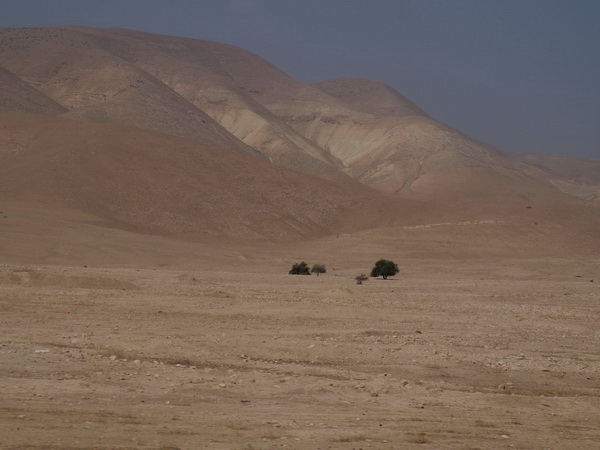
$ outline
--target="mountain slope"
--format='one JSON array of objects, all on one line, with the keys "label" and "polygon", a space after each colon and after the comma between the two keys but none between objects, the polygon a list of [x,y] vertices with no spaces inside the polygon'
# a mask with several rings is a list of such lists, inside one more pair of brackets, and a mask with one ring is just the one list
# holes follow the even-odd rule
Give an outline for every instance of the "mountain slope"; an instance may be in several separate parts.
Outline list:
[{"label": "mountain slope", "polygon": [[[98,30],[73,27],[62,27],[51,29],[22,29],[4,30],[0,35],[0,60],[23,79],[34,84],[47,95],[69,108],[68,116],[81,119],[122,123],[160,131],[229,149],[234,148],[247,153],[252,152],[284,165],[310,174],[317,173],[329,178],[336,178],[342,175],[330,165],[335,164],[331,156],[280,121],[268,111],[245,94],[243,88],[235,86],[235,81],[222,75],[221,58],[235,59],[236,55],[226,55],[230,48],[236,53],[245,53],[239,49],[221,44],[118,30]],[[210,116],[217,118],[228,130],[217,124]],[[28,64],[35,59],[36,65]]]},{"label": "mountain slope", "polygon": [[111,28],[108,33],[101,31],[104,46],[154,76],[209,115],[236,137],[257,150],[274,163],[306,173],[334,179],[340,177],[339,164],[331,154],[315,144],[279,119],[264,103],[264,98],[255,99],[262,91],[269,92],[266,86],[275,86],[288,94],[305,86],[292,79],[267,62],[247,51],[228,45],[212,42],[168,37]]},{"label": "mountain slope", "polygon": [[490,147],[434,120],[413,103],[384,83],[355,79],[341,79],[308,85],[298,82],[255,54],[226,44],[119,29],[62,28],[0,29],[0,107],[0,199],[7,205],[61,215],[81,215],[106,226],[199,239],[220,237],[277,240],[302,239],[351,231],[462,222],[511,224],[511,236],[540,223],[547,224],[547,237],[568,229],[593,241],[600,217],[595,196],[598,185],[592,177],[583,182],[568,179],[568,173],[531,159],[521,158]]},{"label": "mountain slope", "polygon": [[65,113],[67,109],[43,94],[24,81],[1,66],[0,67],[0,112],[9,111],[28,112],[51,115]]},{"label": "mountain slope", "polygon": [[[389,194],[437,202],[461,201],[461,197],[478,189],[480,198],[492,184],[477,186],[483,172],[512,189],[502,189],[503,195],[514,195],[533,186],[545,197],[557,191],[556,184],[545,179],[543,171],[527,166],[432,119],[417,106],[383,83],[354,79],[344,79],[308,85],[298,82],[261,58],[247,51],[225,44],[117,29],[93,29],[77,27],[63,27],[51,29],[7,29],[0,32],[0,60],[3,66],[70,111],[64,115],[82,120],[122,123],[159,131],[203,143],[263,157],[276,164],[307,174],[340,181],[352,177],[369,186]],[[466,183],[456,183],[452,173],[459,173]]]},{"label": "mountain slope", "polygon": [[428,117],[427,113],[411,101],[389,86],[381,82],[370,80],[351,78],[338,79],[330,80],[318,83],[313,83],[312,86],[350,106],[358,111],[379,116],[398,116],[398,117],[415,115]]},{"label": "mountain slope", "polygon": [[[253,157],[235,153],[162,134],[119,125],[86,123],[54,117],[2,112],[0,135],[0,193],[4,208],[17,206],[52,211],[82,211],[105,225],[141,231],[194,236],[198,238],[214,236],[275,240],[324,235],[374,225],[374,218],[388,224],[398,222],[402,212],[419,210],[409,203],[386,199],[350,180],[345,184],[335,184],[280,168]],[[9,139],[19,144],[19,151],[10,151],[2,143]],[[387,214],[374,214],[384,206],[391,207]]]},{"label": "mountain slope", "polygon": [[521,154],[513,154],[513,158],[524,163],[529,167],[534,167],[545,173],[552,183],[561,191],[583,199],[590,200],[600,201],[600,161],[582,158],[567,157],[559,155],[526,153]]},{"label": "mountain slope", "polygon": [[152,129],[211,145],[217,145],[223,148],[258,155],[256,151],[240,142],[203,112],[163,84],[139,68],[104,50],[93,36],[75,29],[51,28],[34,29],[5,29],[0,31],[0,60],[14,73],[67,110],[65,116],[85,120],[128,124],[143,128]]}]

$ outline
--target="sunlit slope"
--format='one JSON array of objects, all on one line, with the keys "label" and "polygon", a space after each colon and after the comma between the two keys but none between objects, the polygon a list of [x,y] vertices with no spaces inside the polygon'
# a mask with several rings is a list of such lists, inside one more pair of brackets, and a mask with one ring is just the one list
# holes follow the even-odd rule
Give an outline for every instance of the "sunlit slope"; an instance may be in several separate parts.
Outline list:
[{"label": "sunlit slope", "polygon": [[[343,180],[348,176],[385,193],[429,201],[458,201],[476,191],[484,197],[489,186],[501,186],[501,195],[517,195],[524,190],[533,195],[532,185],[542,198],[557,191],[557,184],[537,168],[475,140],[434,120],[415,104],[390,87],[380,82],[356,79],[340,79],[309,85],[298,82],[265,60],[245,50],[226,44],[118,29],[62,28],[6,29],[0,31],[0,62],[12,73],[67,110],[66,116],[81,120],[120,123],[157,131],[264,158],[275,164],[331,180]],[[482,173],[497,181],[478,185]],[[497,198],[498,192],[491,190],[488,195]]]}]

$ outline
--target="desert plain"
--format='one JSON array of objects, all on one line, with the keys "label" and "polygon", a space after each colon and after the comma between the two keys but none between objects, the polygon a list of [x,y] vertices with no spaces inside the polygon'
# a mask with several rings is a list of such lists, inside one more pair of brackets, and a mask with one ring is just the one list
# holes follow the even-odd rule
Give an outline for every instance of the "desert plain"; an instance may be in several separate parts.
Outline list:
[{"label": "desert plain", "polygon": [[[110,265],[106,255],[78,253],[88,260],[71,263],[38,264],[13,260],[0,266],[0,375],[2,448],[296,448],[303,449],[390,448],[596,448],[600,439],[600,347],[598,277],[600,261],[592,256],[529,257],[497,253],[490,258],[416,247],[385,256],[375,239],[348,235],[297,244],[252,246],[185,244],[160,237],[122,241],[115,231],[111,251],[133,256]],[[401,273],[387,280],[371,278],[359,286],[353,277],[369,270],[378,255],[397,261]],[[300,260],[326,263],[327,273],[317,277],[288,275],[290,266]],[[141,258],[142,250],[152,247],[156,258]],[[80,247],[75,244],[57,249],[68,253]]]}]

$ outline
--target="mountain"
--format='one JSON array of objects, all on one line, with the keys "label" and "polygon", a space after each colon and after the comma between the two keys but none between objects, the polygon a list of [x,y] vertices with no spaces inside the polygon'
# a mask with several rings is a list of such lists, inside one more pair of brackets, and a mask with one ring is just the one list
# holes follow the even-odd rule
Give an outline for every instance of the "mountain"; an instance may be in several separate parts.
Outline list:
[{"label": "mountain", "polygon": [[11,111],[27,112],[52,115],[66,113],[68,109],[46,96],[24,81],[4,68],[0,66],[0,112]]},{"label": "mountain", "polygon": [[351,78],[346,78],[342,79],[335,79],[313,84],[311,85],[344,103],[357,111],[378,116],[395,116],[399,117],[408,116],[418,116],[429,117],[427,113],[411,101],[389,86],[381,82],[370,80]]},{"label": "mountain", "polygon": [[0,29],[0,200],[11,208],[74,217],[102,226],[197,239],[220,237],[276,241],[332,235],[360,230],[415,226],[429,223],[489,220],[523,226],[542,222],[556,224],[555,230],[580,230],[593,249],[597,242],[599,180],[588,172],[567,170],[566,166],[586,166],[569,158],[554,163],[495,149],[439,122],[401,94],[381,82],[348,78],[304,85],[255,54],[227,44],[127,30],[59,27]]},{"label": "mountain", "polygon": [[114,124],[81,122],[66,118],[16,113],[0,113],[0,191],[3,209],[20,208],[38,209],[42,207],[48,214],[54,211],[78,211],[88,215],[88,220],[102,225],[143,232],[204,238],[219,237],[278,240],[310,236],[315,237],[373,226],[377,209],[392,208],[386,215],[390,218],[397,215],[393,210],[417,210],[411,203],[400,199],[387,199],[348,178],[346,183],[334,183],[275,166],[261,159],[157,132]]},{"label": "mountain", "polygon": [[523,162],[529,166],[537,168],[547,174],[548,178],[556,187],[562,191],[584,199],[600,201],[600,161],[583,158],[567,157],[559,155],[532,153],[513,154],[515,159]]}]

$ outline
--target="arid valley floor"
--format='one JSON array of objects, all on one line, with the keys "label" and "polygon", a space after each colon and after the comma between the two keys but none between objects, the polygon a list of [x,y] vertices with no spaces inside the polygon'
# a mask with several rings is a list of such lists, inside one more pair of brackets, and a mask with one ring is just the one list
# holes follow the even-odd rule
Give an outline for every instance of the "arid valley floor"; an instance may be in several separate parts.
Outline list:
[{"label": "arid valley floor", "polygon": [[[391,280],[371,279],[357,286],[354,275],[370,270],[358,256],[327,260],[325,250],[317,243],[310,254],[291,249],[252,254],[208,254],[180,265],[69,266],[7,263],[0,266],[0,397],[0,432],[3,448],[297,448],[301,449],[368,448],[595,448],[600,440],[600,330],[600,294],[597,286],[600,262],[593,258],[395,258],[402,272]],[[315,255],[328,265],[328,273],[318,277],[286,274],[296,255]]]}]

